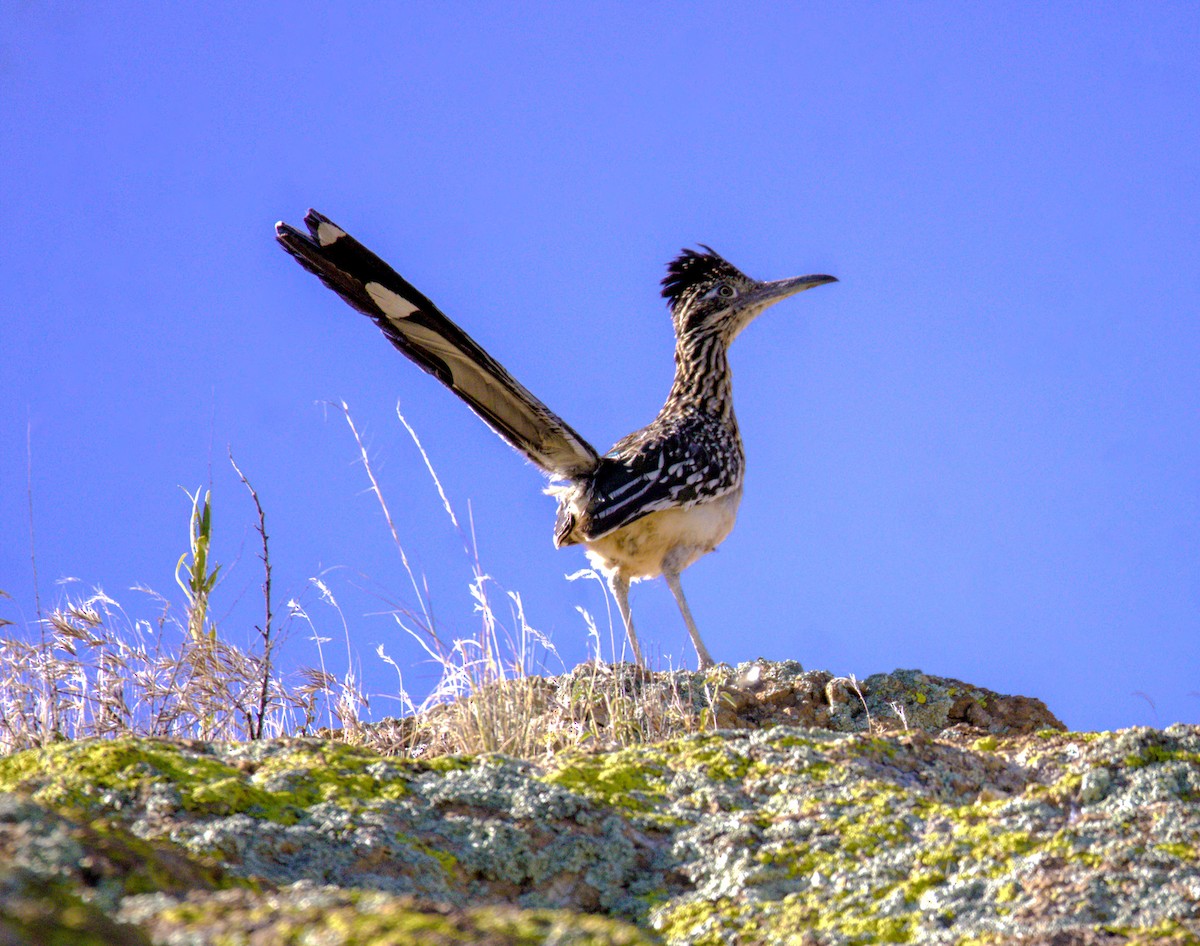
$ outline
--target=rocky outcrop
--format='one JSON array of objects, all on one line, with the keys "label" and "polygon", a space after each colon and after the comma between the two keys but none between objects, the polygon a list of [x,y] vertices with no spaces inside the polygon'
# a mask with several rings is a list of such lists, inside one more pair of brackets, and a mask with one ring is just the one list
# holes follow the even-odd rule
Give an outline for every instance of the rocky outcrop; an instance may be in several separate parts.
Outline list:
[{"label": "rocky outcrop", "polygon": [[778,664],[741,667],[724,686],[722,728],[619,749],[566,750],[536,763],[494,755],[409,760],[327,739],[213,745],[134,739],[64,743],[0,760],[0,943],[198,944],[311,942],[329,944],[452,943],[1182,943],[1200,940],[1200,727],[1066,734],[1041,704],[905,671],[852,685]]}]

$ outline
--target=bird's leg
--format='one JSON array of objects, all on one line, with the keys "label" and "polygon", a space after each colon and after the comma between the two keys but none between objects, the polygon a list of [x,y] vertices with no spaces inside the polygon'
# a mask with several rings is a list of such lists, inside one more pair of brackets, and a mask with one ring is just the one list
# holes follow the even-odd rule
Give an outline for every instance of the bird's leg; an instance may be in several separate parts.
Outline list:
[{"label": "bird's leg", "polygon": [[700,671],[716,665],[702,640],[684,594],[679,574],[671,571],[664,571],[664,577],[676,600],[697,653]]},{"label": "bird's leg", "polygon": [[613,571],[608,577],[610,587],[617,602],[624,624],[628,640],[631,646],[637,665],[644,668],[645,664],[643,659],[633,623],[629,601],[630,580]]}]

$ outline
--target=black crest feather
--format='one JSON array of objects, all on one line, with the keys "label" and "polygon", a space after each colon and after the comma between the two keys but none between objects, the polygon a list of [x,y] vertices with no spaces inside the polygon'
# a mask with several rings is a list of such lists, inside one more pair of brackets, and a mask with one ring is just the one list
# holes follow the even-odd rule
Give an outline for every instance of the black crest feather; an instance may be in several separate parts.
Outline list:
[{"label": "black crest feather", "polygon": [[668,300],[668,305],[674,311],[682,301],[697,294],[696,289],[706,291],[717,283],[727,279],[741,277],[741,273],[707,245],[699,244],[704,253],[685,248],[668,266],[667,276],[662,280],[662,296]]}]

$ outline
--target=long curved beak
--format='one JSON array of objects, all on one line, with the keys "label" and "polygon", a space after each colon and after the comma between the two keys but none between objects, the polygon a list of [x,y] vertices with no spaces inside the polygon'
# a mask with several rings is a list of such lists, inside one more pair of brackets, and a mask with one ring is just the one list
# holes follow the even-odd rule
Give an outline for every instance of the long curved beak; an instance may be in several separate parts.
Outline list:
[{"label": "long curved beak", "polygon": [[793,295],[814,287],[838,281],[836,277],[822,274],[815,274],[767,282],[760,285],[752,294],[748,302],[752,305],[764,308]]},{"label": "long curved beak", "polygon": [[728,337],[731,341],[751,322],[764,312],[767,308],[784,299],[816,286],[839,281],[835,277],[822,274],[815,274],[761,283],[739,301]]}]

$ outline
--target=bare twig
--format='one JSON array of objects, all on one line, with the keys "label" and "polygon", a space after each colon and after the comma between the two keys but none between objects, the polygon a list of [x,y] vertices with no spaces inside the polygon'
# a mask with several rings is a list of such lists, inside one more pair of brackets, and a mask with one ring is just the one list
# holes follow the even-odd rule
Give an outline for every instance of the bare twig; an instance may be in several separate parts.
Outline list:
[{"label": "bare twig", "polygon": [[262,739],[269,701],[272,665],[271,659],[274,642],[272,633],[273,613],[271,592],[272,570],[269,554],[269,542],[265,524],[265,514],[256,491],[236,462],[230,448],[229,457],[231,465],[249,492],[256,509],[258,521],[256,529],[261,539],[262,547],[260,558],[263,564],[264,576],[262,587],[264,599],[264,624],[255,626],[262,638],[263,646],[257,717],[250,722],[251,739]]}]

